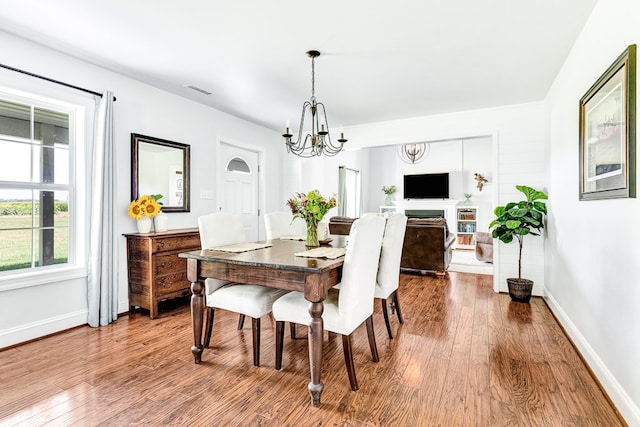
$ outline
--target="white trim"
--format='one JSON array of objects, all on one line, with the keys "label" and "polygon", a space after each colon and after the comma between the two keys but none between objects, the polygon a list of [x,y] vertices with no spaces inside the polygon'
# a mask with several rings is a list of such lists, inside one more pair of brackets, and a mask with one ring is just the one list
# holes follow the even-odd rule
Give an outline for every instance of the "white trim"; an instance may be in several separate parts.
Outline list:
[{"label": "white trim", "polygon": [[88,274],[86,267],[69,266],[67,263],[58,265],[21,270],[11,270],[12,274],[8,274],[0,277],[0,292],[28,287],[67,281],[79,278],[86,278]]},{"label": "white trim", "polygon": [[640,409],[637,404],[633,401],[616,379],[585,338],[576,327],[567,314],[560,306],[552,295],[545,288],[544,293],[544,298],[552,312],[566,332],[579,352],[602,386],[617,409],[629,425],[636,425],[640,426]]},{"label": "white trim", "polygon": [[0,349],[41,337],[78,326],[82,325],[87,323],[88,310],[84,309],[62,315],[22,325],[12,328],[0,331]]}]

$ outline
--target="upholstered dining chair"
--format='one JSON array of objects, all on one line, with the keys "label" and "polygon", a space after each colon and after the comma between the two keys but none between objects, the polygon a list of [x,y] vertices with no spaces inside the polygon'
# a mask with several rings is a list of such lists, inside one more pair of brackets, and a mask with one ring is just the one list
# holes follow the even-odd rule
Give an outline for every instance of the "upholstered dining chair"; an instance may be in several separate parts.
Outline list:
[{"label": "upholstered dining chair", "polygon": [[396,313],[400,324],[404,324],[398,294],[400,266],[407,221],[407,217],[402,213],[394,213],[389,216],[386,223],[379,265],[377,275],[377,281],[374,294],[375,298],[380,299],[382,304],[382,310],[389,338],[393,338],[389,317],[389,304]]},{"label": "upholstered dining chair", "polygon": [[[275,300],[288,292],[286,291],[253,284],[240,284],[209,278],[205,279],[205,292],[207,312],[204,346],[209,347],[213,328],[215,309],[217,308],[241,314],[238,330],[242,328],[244,316],[250,316],[252,320],[253,350],[253,364],[259,367],[260,351],[260,318],[271,312],[272,305]],[[245,242],[246,238],[242,222],[238,216],[230,213],[216,212],[216,213],[198,217],[201,245],[203,249]]]},{"label": "upholstered dining chair", "polygon": [[[342,335],[342,339],[345,362],[352,391],[358,391],[358,385],[353,360],[351,335],[355,329],[363,323],[366,324],[370,349],[373,361],[377,362],[379,358],[377,351],[372,317],[373,313],[374,291],[385,225],[384,218],[377,216],[368,216],[355,221],[349,235],[349,241],[345,255],[340,289],[330,289],[324,303],[324,310],[322,316],[325,330]],[[273,305],[273,315],[276,321],[276,369],[281,370],[285,322],[309,325],[310,317],[308,311],[309,304],[303,293],[293,291],[279,298]]]},{"label": "upholstered dining chair", "polygon": [[279,211],[275,211],[264,214],[264,218],[266,235],[267,240],[277,239],[283,236],[290,236],[300,234],[293,223],[293,214],[289,212]]}]

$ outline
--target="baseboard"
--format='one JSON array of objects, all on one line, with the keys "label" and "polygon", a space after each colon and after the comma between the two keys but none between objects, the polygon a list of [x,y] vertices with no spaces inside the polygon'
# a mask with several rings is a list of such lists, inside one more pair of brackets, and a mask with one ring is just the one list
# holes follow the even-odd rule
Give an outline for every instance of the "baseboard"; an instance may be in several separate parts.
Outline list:
[{"label": "baseboard", "polygon": [[[62,315],[22,325],[12,328],[0,331],[0,350],[36,339],[79,326],[87,324],[88,313],[88,309],[84,309]],[[118,311],[119,315],[129,311],[129,306],[128,301],[120,301],[118,304]]]},{"label": "baseboard", "polygon": [[88,323],[87,322],[88,310],[81,310],[50,318],[0,331],[0,349],[18,344],[42,337],[64,330]]},{"label": "baseboard", "polygon": [[640,409],[637,405],[629,396],[586,340],[554,298],[545,288],[544,298],[548,306],[571,340],[614,405],[619,413],[630,426],[640,426]]}]

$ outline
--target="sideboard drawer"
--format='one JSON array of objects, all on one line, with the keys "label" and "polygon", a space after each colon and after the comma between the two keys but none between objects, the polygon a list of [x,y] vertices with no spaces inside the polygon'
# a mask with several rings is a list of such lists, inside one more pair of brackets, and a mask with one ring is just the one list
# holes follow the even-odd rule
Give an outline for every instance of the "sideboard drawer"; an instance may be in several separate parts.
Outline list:
[{"label": "sideboard drawer", "polygon": [[154,247],[153,251],[156,253],[166,251],[171,251],[180,250],[180,251],[200,249],[200,244],[199,233],[198,235],[186,236],[180,239],[170,237],[157,239],[153,243]]}]

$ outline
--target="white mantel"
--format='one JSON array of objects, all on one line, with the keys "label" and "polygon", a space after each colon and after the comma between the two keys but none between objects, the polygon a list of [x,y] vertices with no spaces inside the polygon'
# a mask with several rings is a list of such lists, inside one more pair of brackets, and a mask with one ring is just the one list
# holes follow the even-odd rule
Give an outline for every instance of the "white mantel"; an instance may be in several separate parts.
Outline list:
[{"label": "white mantel", "polygon": [[460,202],[460,200],[454,199],[417,199],[413,200],[402,200],[393,202],[399,212],[404,212],[407,210],[443,210],[445,219],[447,220],[448,228],[452,231],[456,229],[456,207]]}]

